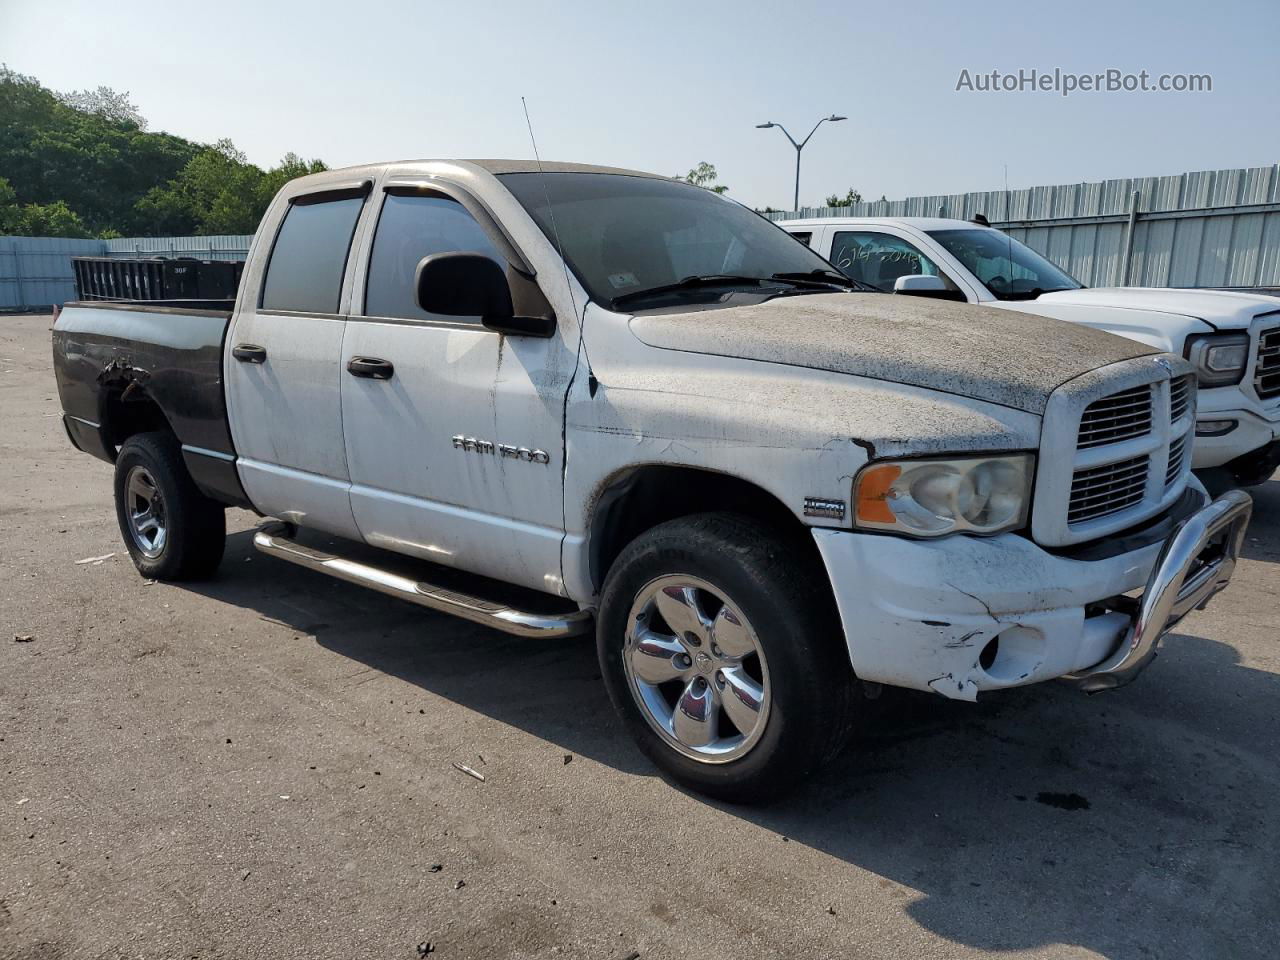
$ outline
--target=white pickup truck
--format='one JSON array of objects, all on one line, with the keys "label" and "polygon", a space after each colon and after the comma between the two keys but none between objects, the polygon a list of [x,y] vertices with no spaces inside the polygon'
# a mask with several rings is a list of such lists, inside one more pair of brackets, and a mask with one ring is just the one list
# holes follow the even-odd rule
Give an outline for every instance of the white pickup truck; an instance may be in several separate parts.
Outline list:
[{"label": "white pickup truck", "polygon": [[978,223],[944,218],[835,217],[782,221],[780,226],[806,242],[849,276],[885,292],[946,299],[1033,313],[1109,331],[1187,358],[1195,368],[1200,387],[1192,467],[1217,487],[1231,482],[1246,486],[1265,482],[1280,465],[1280,298],[1243,292],[1135,287],[1087,288],[1031,248],[1001,232]]},{"label": "white pickup truck", "polygon": [[[821,257],[739,204],[668,178],[607,168],[505,161],[420,161],[337,170],[291,181],[271,204],[254,240],[234,306],[69,303],[54,324],[53,347],[64,421],[73,444],[114,464],[117,513],[126,548],[144,576],[179,580],[211,574],[223,554],[226,505],[247,506],[270,519],[254,537],[265,554],[542,643],[594,629],[604,682],[624,724],[660,768],[695,789],[738,800],[766,797],[793,784],[839,748],[865,697],[885,683],[972,701],[978,693],[1067,676],[1088,691],[1119,685],[1147,666],[1164,631],[1228,583],[1252,506],[1240,491],[1211,501],[1188,470],[1197,393],[1190,363],[1133,341],[1028,314],[858,292]],[[379,563],[307,544],[307,528],[381,549]],[[425,561],[488,578],[467,592],[439,587]]]}]

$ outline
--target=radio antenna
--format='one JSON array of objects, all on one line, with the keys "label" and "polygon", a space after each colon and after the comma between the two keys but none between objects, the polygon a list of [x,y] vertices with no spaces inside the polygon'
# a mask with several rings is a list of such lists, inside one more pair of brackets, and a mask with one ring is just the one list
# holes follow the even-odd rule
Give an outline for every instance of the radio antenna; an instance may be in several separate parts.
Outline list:
[{"label": "radio antenna", "polygon": [[521,102],[542,188],[551,228],[564,274],[568,294],[573,312],[580,329],[580,337],[583,318],[578,316],[570,275],[549,194],[546,178],[535,137],[525,97],[521,95]]}]

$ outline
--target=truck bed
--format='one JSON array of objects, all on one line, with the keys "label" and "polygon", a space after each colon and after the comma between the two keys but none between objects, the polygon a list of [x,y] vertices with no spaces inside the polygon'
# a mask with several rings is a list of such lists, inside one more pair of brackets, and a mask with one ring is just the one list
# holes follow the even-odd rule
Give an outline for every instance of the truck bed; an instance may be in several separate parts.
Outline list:
[{"label": "truck bed", "polygon": [[54,367],[68,435],[75,446],[104,460],[114,461],[120,438],[127,434],[126,425],[161,428],[167,424],[181,443],[188,468],[202,492],[225,503],[247,503],[235,469],[235,455],[228,424],[222,368],[223,346],[232,311],[136,303],[70,302],[55,321],[52,340]]}]

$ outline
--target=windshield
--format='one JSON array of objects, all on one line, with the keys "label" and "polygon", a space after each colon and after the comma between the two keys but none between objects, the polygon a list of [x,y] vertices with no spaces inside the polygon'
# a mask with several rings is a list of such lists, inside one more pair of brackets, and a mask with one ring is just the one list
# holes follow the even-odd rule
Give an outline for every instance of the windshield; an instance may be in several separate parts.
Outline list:
[{"label": "windshield", "polygon": [[952,229],[927,232],[980,280],[998,300],[1027,300],[1052,291],[1081,288],[1081,284],[1029,247],[1001,232],[989,229]]},{"label": "windshield", "polygon": [[704,189],[676,181],[619,174],[553,172],[504,174],[499,177],[553,243],[562,243],[565,258],[594,301],[613,306],[618,300],[639,304],[645,292],[662,290],[665,296],[699,296],[695,285],[672,291],[673,287],[693,277],[717,277],[726,286],[749,286],[781,274],[831,273],[830,264],[778,227],[743,206]]}]

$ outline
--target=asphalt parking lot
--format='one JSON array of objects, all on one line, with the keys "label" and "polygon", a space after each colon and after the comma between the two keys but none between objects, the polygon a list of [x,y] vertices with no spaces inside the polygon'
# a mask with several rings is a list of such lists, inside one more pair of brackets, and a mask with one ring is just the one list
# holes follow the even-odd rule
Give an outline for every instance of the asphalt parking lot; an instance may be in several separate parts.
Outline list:
[{"label": "asphalt parking lot", "polygon": [[[255,516],[237,511],[218,579],[182,587],[142,581],[128,560],[115,528],[109,466],[72,450],[61,427],[45,316],[0,317],[0,930],[0,957],[39,960],[86,957],[205,958],[680,958],[1275,957],[1280,947],[1280,733],[1280,481],[1256,489],[1255,521],[1232,589],[1166,640],[1160,660],[1131,688],[1090,698],[1058,684],[1015,692],[975,706],[915,695],[883,709],[846,757],[790,800],[768,809],[729,808],[677,790],[658,778],[613,720],[588,639],[539,645],[450,619],[257,555],[249,544]],[[483,783],[454,769],[455,761],[481,772]]]}]

